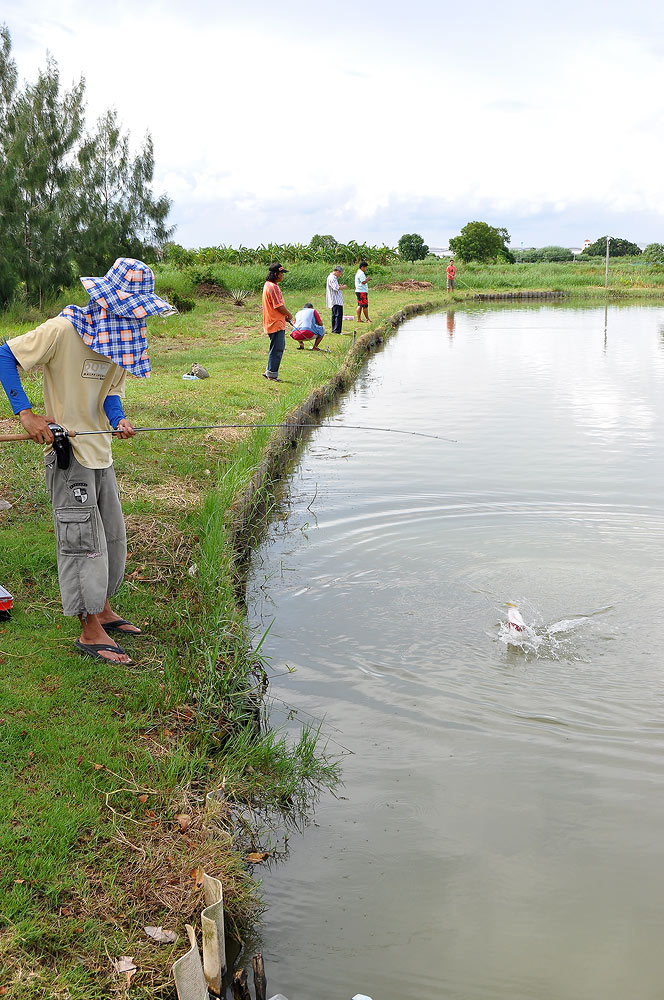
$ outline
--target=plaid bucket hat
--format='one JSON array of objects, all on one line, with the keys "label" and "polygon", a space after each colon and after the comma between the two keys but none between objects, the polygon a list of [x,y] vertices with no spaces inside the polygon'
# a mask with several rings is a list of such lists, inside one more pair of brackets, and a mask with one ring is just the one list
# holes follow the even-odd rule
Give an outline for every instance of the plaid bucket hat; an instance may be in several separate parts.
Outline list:
[{"label": "plaid bucket hat", "polygon": [[150,267],[141,261],[130,258],[118,258],[104,277],[81,277],[80,281],[92,299],[115,315],[136,319],[143,319],[148,316],[174,311],[169,303],[155,294],[154,287],[154,275]]},{"label": "plaid bucket hat", "polygon": [[168,315],[177,311],[165,300],[154,293],[154,276],[152,270],[141,261],[129,258],[118,258],[104,277],[81,277],[81,282],[91,296],[87,307],[69,305],[59,314],[70,321],[85,343],[91,350],[108,358],[134,375],[141,377],[148,376],[151,369],[148,349],[146,319],[152,315]]}]

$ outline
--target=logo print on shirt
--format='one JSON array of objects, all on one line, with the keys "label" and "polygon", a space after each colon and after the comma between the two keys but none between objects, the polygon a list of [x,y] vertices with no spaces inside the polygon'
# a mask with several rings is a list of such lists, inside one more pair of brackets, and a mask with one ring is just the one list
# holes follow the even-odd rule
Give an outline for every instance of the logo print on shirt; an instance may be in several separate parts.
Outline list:
[{"label": "logo print on shirt", "polygon": [[104,379],[110,370],[112,362],[98,361],[89,359],[84,361],[81,374],[83,378]]}]

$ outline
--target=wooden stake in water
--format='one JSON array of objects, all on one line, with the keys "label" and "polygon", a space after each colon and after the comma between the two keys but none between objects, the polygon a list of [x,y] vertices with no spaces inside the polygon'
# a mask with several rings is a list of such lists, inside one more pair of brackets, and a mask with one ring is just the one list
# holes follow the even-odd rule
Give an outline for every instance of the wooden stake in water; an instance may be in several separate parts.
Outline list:
[{"label": "wooden stake in water", "polygon": [[233,993],[235,1000],[251,1000],[251,997],[248,986],[248,979],[246,971],[243,968],[234,973],[232,985]]},{"label": "wooden stake in water", "polygon": [[609,244],[611,238],[607,235],[606,242],[606,248],[605,271],[605,289],[608,289],[609,269]]},{"label": "wooden stake in water", "polygon": [[266,986],[267,986],[264,968],[263,958],[261,953],[257,953],[252,959],[253,978],[256,1000],[266,1000]]}]

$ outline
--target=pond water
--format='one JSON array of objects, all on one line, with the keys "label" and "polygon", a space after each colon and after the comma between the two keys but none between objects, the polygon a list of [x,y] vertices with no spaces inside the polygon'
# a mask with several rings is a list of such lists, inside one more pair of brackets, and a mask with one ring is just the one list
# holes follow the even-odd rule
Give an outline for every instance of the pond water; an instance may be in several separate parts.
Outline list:
[{"label": "pond water", "polygon": [[[303,837],[291,837],[287,859],[260,873],[268,906],[261,940],[270,987],[294,1000],[349,1000],[357,992],[382,1000],[420,997],[453,1000],[660,1000],[664,993],[664,697],[663,673],[664,421],[664,308],[582,308],[532,306],[479,308],[413,318],[370,361],[354,387],[304,448],[287,487],[284,519],[275,521],[254,556],[248,590],[250,618],[259,633],[272,624],[261,649],[271,660],[274,723],[293,727],[322,718],[329,751],[343,756],[344,785],[337,799],[325,792]],[[352,424],[437,434],[453,441],[347,428]],[[518,606],[527,628],[516,634],[507,629],[508,601]]]}]

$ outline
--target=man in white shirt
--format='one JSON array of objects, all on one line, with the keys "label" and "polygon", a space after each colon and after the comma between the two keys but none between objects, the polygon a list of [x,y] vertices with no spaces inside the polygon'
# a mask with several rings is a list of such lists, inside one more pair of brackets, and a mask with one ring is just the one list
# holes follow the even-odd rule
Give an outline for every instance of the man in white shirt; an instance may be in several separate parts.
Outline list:
[{"label": "man in white shirt", "polygon": [[339,279],[343,273],[344,268],[340,265],[335,265],[326,282],[326,306],[331,309],[331,333],[342,334],[343,308],[343,296],[341,290],[348,286],[339,284]]},{"label": "man in white shirt", "polygon": [[357,271],[355,275],[355,289],[357,301],[357,307],[356,314],[358,323],[363,321],[361,317],[363,312],[367,323],[371,321],[368,312],[368,283],[370,279],[366,276],[367,262],[363,260],[360,263]]}]

